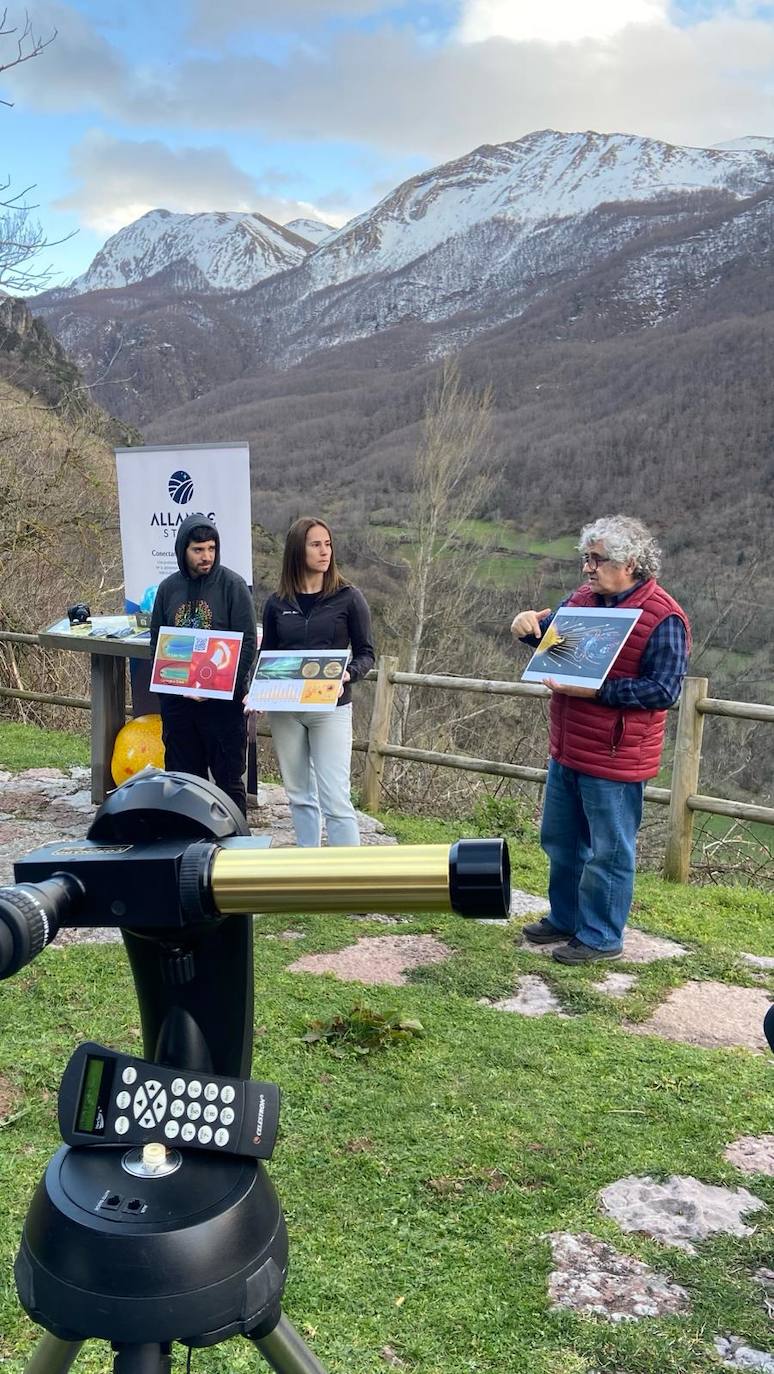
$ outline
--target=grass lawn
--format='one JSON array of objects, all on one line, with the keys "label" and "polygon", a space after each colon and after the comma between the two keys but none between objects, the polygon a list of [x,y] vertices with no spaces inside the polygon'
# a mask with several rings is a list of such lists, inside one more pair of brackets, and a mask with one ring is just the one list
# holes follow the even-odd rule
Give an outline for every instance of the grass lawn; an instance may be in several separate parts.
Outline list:
[{"label": "grass lawn", "polygon": [[19,771],[31,768],[54,766],[64,768],[74,765],[90,766],[90,743],[88,734],[76,734],[64,731],[45,730],[36,726],[7,722],[1,722],[0,727],[0,769]]},{"label": "grass lawn", "polygon": [[[374,1374],[390,1367],[380,1352],[388,1348],[416,1374],[620,1374],[672,1374],[719,1369],[711,1336],[733,1332],[761,1350],[774,1346],[754,1268],[772,1263],[774,1179],[741,1177],[723,1158],[723,1147],[739,1135],[772,1131],[774,1074],[769,1059],[742,1050],[704,1051],[626,1033],[623,1022],[644,1018],[672,986],[691,976],[753,982],[738,952],[774,953],[774,899],[756,891],[672,887],[646,876],[637,884],[637,924],[687,944],[688,957],[639,969],[638,989],[616,1003],[592,990],[600,971],[563,969],[517,948],[513,930],[420,913],[396,933],[433,933],[454,949],[451,961],[417,971],[411,986],[369,989],[285,971],[299,953],[337,949],[364,935],[384,935],[385,927],[331,916],[263,916],[257,925],[255,1074],[279,1080],[284,1094],[280,1142],[271,1169],[286,1211],[293,1256],[285,1309],[331,1374]],[[55,1104],[58,1079],[73,1044],[88,1037],[138,1052],[139,1028],[128,969],[119,946],[52,948],[0,993],[0,1076],[7,1102],[0,1135],[0,1360],[16,1374],[35,1343],[36,1332],[15,1303],[11,1266],[29,1196],[56,1145]],[[771,1206],[749,1238],[706,1241],[694,1257],[621,1232],[598,1211],[598,1190],[626,1174],[692,1174],[705,1182],[748,1186]],[[692,1305],[690,1316],[619,1324],[549,1310],[545,1288],[551,1264],[547,1232],[589,1230],[687,1287]],[[347,1013],[359,999],[377,1011],[397,1010],[421,1018],[425,1036],[361,1058],[299,1043],[311,1019]],[[522,972],[541,972],[573,1017],[533,1020],[494,1012],[477,999],[508,994]],[[235,1341],[194,1355],[195,1371],[253,1370],[256,1360],[245,1342]],[[529,835],[511,838],[516,884],[544,892],[543,857]],[[386,819],[403,842],[448,842],[461,828],[393,816]],[[108,1347],[96,1342],[81,1354],[76,1369],[106,1368]],[[290,928],[304,932],[303,942],[264,938]],[[175,1368],[182,1371],[184,1354],[178,1346]],[[486,817],[466,830],[480,833]]]}]

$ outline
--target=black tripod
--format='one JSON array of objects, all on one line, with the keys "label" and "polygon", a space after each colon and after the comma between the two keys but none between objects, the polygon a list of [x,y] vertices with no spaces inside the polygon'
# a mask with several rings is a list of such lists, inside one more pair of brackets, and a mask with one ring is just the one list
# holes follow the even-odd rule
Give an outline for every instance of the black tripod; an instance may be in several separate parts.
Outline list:
[{"label": "black tripod", "polygon": [[95,818],[86,841],[48,845],[15,864],[16,887],[0,889],[0,977],[9,977],[38,954],[62,926],[115,925],[122,929],[141,1012],[145,1059],[135,1061],[93,1044],[80,1047],[64,1075],[59,1102],[60,1127],[66,1141],[51,1161],[30,1205],[14,1273],[24,1310],[46,1331],[27,1365],[26,1374],[66,1374],[86,1339],[103,1338],[113,1345],[115,1374],[170,1374],[172,1343],[204,1348],[240,1334],[250,1340],[277,1374],[324,1374],[323,1368],[280,1309],[288,1265],[288,1239],[280,1203],[260,1159],[270,1157],[278,1111],[278,1090],[249,1080],[253,1030],[252,921],[224,918],[249,911],[369,909],[452,909],[469,916],[506,916],[509,902],[509,861],[502,841],[461,841],[452,847],[270,851],[248,837],[242,816],[217,788],[187,775],[143,773],[110,795]]}]

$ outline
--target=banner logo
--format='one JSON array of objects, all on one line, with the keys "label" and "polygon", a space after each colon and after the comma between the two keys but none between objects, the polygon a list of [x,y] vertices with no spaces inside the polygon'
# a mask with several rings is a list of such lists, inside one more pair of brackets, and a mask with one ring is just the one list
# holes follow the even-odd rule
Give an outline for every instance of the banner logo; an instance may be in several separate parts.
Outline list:
[{"label": "banner logo", "polygon": [[177,470],[170,477],[168,487],[170,497],[178,505],[186,504],[191,501],[194,491],[194,484],[189,474],[183,470]]}]

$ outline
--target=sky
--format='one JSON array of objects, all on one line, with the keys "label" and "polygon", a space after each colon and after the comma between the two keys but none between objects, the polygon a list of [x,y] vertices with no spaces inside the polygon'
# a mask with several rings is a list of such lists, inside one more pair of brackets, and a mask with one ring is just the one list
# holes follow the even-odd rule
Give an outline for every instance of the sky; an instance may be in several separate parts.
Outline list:
[{"label": "sky", "polygon": [[[774,136],[774,2],[755,0],[406,0],[163,0],[26,0],[33,33],[46,44],[39,55],[0,73],[0,177],[9,184],[5,197],[31,187],[27,200],[51,244],[38,264],[54,268],[51,284],[63,284],[86,268],[107,237],[151,209],[258,211],[281,223],[306,215],[336,226],[368,209],[404,179],[488,143],[508,142],[541,128],[631,133],[701,147],[749,135]],[[0,42],[0,66],[14,62],[24,30],[25,9],[10,1]]]}]

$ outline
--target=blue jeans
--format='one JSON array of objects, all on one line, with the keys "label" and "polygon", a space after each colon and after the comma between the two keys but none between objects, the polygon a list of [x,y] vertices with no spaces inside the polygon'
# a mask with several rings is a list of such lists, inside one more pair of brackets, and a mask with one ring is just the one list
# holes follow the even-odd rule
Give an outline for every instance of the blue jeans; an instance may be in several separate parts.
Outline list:
[{"label": "blue jeans", "polygon": [[592,948],[609,951],[620,950],[632,899],[636,857],[636,838],[642,817],[644,782],[619,782],[584,774],[550,760],[545,792],[540,841],[550,860],[549,894],[551,923]]},{"label": "blue jeans", "polygon": [[350,799],[350,771],[352,740],[352,707],[350,703],[327,712],[267,712],[274,747],[289,802],[297,842],[300,847],[320,846],[322,815],[325,819],[328,845],[355,846],[361,844],[356,815]]}]

